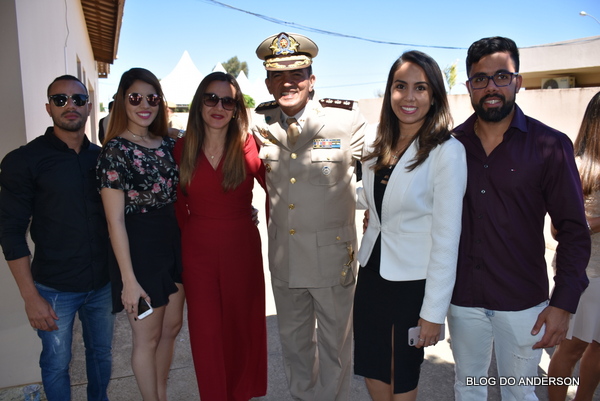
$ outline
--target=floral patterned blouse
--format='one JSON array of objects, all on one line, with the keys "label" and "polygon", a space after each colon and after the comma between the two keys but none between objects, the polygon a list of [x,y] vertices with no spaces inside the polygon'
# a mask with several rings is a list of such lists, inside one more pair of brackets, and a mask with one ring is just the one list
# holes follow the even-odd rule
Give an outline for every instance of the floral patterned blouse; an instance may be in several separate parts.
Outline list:
[{"label": "floral patterned blouse", "polygon": [[99,189],[106,188],[123,190],[125,198],[125,214],[145,213],[175,202],[176,198],[176,188],[179,180],[178,167],[175,162],[172,154],[175,143],[175,139],[166,136],[158,148],[147,148],[120,137],[116,137],[108,142],[103,148],[99,157],[96,170],[96,174],[99,181]]}]

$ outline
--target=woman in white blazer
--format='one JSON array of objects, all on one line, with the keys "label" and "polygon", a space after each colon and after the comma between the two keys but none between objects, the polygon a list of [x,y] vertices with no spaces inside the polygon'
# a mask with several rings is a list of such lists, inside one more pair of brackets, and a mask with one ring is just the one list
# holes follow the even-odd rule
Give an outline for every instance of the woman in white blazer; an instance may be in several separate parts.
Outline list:
[{"label": "woman in white blazer", "polygon": [[[447,312],[455,280],[456,265],[461,226],[462,201],[466,186],[467,171],[464,147],[450,135],[451,118],[441,72],[435,60],[422,52],[412,51],[403,54],[393,65],[389,74],[379,124],[375,130],[366,136],[363,154],[363,188],[358,190],[358,204],[370,211],[370,218],[358,255],[360,266],[354,308],[355,356],[355,373],[364,376],[372,400],[416,400],[420,368],[424,354],[423,347],[436,344]],[[408,329],[415,326],[421,327],[415,346],[408,346]]]}]

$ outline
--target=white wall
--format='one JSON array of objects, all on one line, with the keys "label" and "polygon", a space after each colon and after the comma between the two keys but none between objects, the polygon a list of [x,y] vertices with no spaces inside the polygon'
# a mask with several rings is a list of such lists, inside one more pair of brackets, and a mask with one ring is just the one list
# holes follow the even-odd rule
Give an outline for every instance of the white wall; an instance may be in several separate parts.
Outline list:
[{"label": "white wall", "polygon": [[[65,74],[78,76],[77,61],[81,60],[81,70],[85,72],[85,82],[91,93],[97,93],[97,73],[87,32],[80,0],[1,0],[0,5],[0,46],[2,53],[0,60],[0,94],[0,119],[2,126],[0,133],[0,160],[10,151],[42,134],[52,122],[45,110],[47,85],[56,77]],[[39,363],[40,341],[27,320],[22,299],[3,256],[0,261],[0,388],[40,381]],[[90,118],[86,131],[91,139],[97,124],[92,125]]]},{"label": "white wall", "polygon": [[[583,88],[521,91],[517,94],[516,102],[525,114],[567,134],[574,141],[589,100],[600,90],[600,86],[590,88]],[[465,121],[473,112],[469,95],[449,95],[449,101],[450,107],[455,126]],[[360,99],[359,104],[361,112],[370,123],[377,123],[381,106],[382,98],[375,99]]]}]

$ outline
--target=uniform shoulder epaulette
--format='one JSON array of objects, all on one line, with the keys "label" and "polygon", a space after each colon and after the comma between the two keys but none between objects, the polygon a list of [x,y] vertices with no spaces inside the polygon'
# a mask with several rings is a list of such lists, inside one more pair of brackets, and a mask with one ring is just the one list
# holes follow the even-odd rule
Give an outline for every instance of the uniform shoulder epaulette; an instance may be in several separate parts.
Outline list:
[{"label": "uniform shoulder epaulette", "polygon": [[277,102],[273,100],[273,101],[264,102],[260,104],[256,107],[255,111],[259,111],[271,109],[275,108],[278,106]]},{"label": "uniform shoulder epaulette", "polygon": [[328,98],[326,98],[319,101],[322,107],[332,107],[345,109],[350,110],[352,110],[354,105],[355,101],[349,100],[334,99]]}]

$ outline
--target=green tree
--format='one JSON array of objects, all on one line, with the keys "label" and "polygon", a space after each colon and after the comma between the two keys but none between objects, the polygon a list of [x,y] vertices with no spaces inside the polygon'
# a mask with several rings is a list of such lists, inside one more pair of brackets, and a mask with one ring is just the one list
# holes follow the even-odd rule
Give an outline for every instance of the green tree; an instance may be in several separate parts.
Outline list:
[{"label": "green tree", "polygon": [[249,108],[254,108],[255,106],[255,101],[250,95],[244,94],[244,102],[246,107]]},{"label": "green tree", "polygon": [[448,93],[451,93],[452,88],[456,85],[457,73],[457,61],[454,62],[454,63],[446,67],[443,72],[445,76],[448,87]]},{"label": "green tree", "polygon": [[246,62],[240,62],[236,55],[227,61],[221,63],[227,72],[235,77],[237,77],[242,70],[248,77],[248,67]]}]

